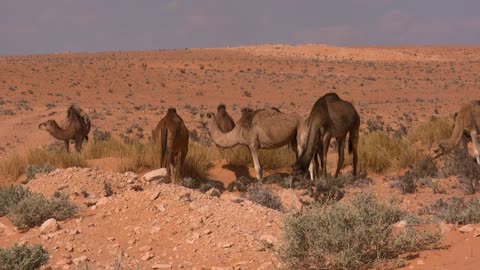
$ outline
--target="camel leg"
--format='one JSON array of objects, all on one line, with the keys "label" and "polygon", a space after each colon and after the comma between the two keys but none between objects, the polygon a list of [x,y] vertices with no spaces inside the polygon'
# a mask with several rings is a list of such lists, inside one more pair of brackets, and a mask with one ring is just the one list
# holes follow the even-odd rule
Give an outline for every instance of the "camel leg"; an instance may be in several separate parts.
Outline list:
[{"label": "camel leg", "polygon": [[480,165],[480,151],[478,139],[477,134],[478,136],[477,130],[475,129],[471,131],[470,130],[470,134],[472,139],[474,150],[474,154],[478,164]]},{"label": "camel leg", "polygon": [[76,137],[75,140],[75,149],[77,153],[80,153],[83,145],[84,137],[85,136],[80,136],[82,137]]},{"label": "camel leg", "polygon": [[188,146],[187,146],[183,148],[182,149],[180,155],[180,161],[179,159],[178,169],[180,177],[183,177],[184,171],[184,167],[186,156],[188,152]]},{"label": "camel leg", "polygon": [[66,150],[68,154],[70,152],[70,148],[69,145],[70,141],[69,140],[65,140],[67,141],[64,141]]},{"label": "camel leg", "polygon": [[330,144],[331,137],[331,133],[329,132],[327,132],[323,135],[322,140],[322,153],[321,157],[322,171],[322,176],[326,178],[327,174],[327,169],[326,171],[327,163],[327,158],[328,148]]},{"label": "camel leg", "polygon": [[462,135],[462,139],[461,140],[463,148],[463,152],[465,156],[468,156],[468,137],[467,139],[466,135]]},{"label": "camel leg", "polygon": [[263,174],[261,165],[259,160],[258,151],[258,147],[256,146],[249,146],[252,157],[256,174],[257,179],[261,182],[259,183],[263,183]]},{"label": "camel leg", "polygon": [[345,136],[341,138],[337,138],[338,159],[337,164],[337,168],[335,173],[335,177],[338,177],[339,174],[341,169],[342,169],[344,161],[344,156],[345,140]]},{"label": "camel leg", "polygon": [[170,151],[171,155],[170,153],[169,165],[170,169],[170,174],[172,181],[174,184],[177,183],[177,178],[176,161],[176,153],[173,153],[173,151]]}]

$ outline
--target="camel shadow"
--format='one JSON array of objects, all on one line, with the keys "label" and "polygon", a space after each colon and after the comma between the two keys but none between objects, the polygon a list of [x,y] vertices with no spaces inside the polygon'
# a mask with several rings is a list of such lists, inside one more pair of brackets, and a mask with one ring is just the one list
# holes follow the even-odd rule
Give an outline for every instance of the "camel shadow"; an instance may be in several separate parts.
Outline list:
[{"label": "camel shadow", "polygon": [[249,174],[249,172],[248,167],[243,165],[237,166],[239,165],[226,164],[221,167],[223,168],[231,171],[234,172],[236,179],[240,178],[241,177],[245,177],[251,179],[255,178],[253,177]]}]

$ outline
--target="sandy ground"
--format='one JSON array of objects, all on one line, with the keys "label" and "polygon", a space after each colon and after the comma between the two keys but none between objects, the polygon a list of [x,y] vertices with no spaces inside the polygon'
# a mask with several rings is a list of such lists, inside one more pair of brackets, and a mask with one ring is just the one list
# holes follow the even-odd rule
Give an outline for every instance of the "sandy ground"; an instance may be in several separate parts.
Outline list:
[{"label": "sandy ground", "polygon": [[[449,115],[458,110],[461,104],[480,97],[480,47],[392,47],[342,48],[319,45],[288,46],[284,45],[260,45],[234,48],[64,54],[0,57],[0,160],[15,152],[21,152],[55,142],[49,135],[37,129],[39,123],[48,119],[63,120],[67,106],[75,102],[90,114],[94,127],[117,135],[124,134],[147,141],[151,131],[170,106],[175,106],[190,130],[199,128],[192,115],[203,110],[213,111],[220,102],[225,103],[236,121],[240,116],[240,109],[245,106],[260,108],[272,106],[306,116],[317,98],[332,90],[346,100],[352,101],[361,115],[362,131],[366,131],[368,119],[383,122],[384,128],[393,132],[403,126],[408,127],[433,115]],[[76,269],[68,264],[85,255],[98,268],[108,268],[122,249],[130,263],[140,262],[147,270],[156,265],[193,269],[220,267],[242,269],[272,269],[279,266],[277,254],[269,249],[262,249],[260,237],[281,240],[281,213],[245,202],[236,202],[236,194],[225,193],[221,198],[214,198],[175,186],[143,184],[144,192],[131,191],[125,177],[106,172],[69,170],[37,179],[30,184],[32,189],[48,194],[66,185],[70,198],[83,205],[85,198],[74,195],[86,188],[93,193],[99,193],[94,184],[87,182],[71,182],[80,175],[89,174],[84,178],[94,182],[99,176],[114,179],[119,193],[94,210],[84,206],[78,218],[60,224],[62,232],[52,236],[42,235],[37,228],[24,233],[16,232],[6,218],[0,218],[0,222],[7,226],[0,238],[0,246],[7,246],[19,241],[40,242],[52,251],[52,266]],[[444,232],[443,241],[449,245],[448,249],[422,252],[419,257],[408,262],[407,269],[479,269],[480,238],[458,232],[455,226]],[[348,188],[348,193],[370,190],[381,197],[400,196],[404,208],[413,211],[441,196],[461,195],[452,179],[442,180],[448,194],[437,195],[427,188],[412,195],[403,195],[389,187],[384,175],[373,175],[374,184],[363,188]],[[217,166],[210,172],[215,178],[227,182],[236,178],[232,172]],[[114,167],[115,159],[96,162],[107,171]],[[277,189],[282,198],[289,198],[288,191]],[[159,199],[151,200],[151,192],[160,192]],[[73,251],[65,250],[66,243],[74,246]],[[154,257],[141,260],[148,253]],[[188,192],[189,200],[181,197]],[[99,200],[102,194],[96,194],[95,200]],[[160,211],[157,204],[164,204]]]}]

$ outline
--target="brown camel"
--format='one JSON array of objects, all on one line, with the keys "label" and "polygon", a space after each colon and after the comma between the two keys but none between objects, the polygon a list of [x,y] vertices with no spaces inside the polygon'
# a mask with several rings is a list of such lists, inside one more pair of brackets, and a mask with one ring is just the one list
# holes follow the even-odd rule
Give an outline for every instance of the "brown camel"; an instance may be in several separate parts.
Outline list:
[{"label": "brown camel", "polygon": [[183,172],[182,170],[188,150],[189,133],[187,128],[184,123],[183,119],[178,115],[175,108],[169,108],[165,117],[160,120],[152,134],[152,138],[154,143],[160,142],[161,166],[163,168],[167,168],[168,173],[172,178],[175,183]]},{"label": "brown camel", "polygon": [[91,127],[91,123],[89,117],[78,107],[72,104],[67,111],[67,116],[64,126],[60,127],[55,120],[48,120],[39,124],[38,128],[42,130],[46,130],[54,137],[65,142],[65,147],[67,152],[70,152],[69,146],[70,140],[74,140],[75,144],[75,148],[77,152],[81,151],[84,141],[88,141],[88,135],[90,131]]},{"label": "brown camel", "polygon": [[210,136],[215,144],[224,148],[230,148],[239,145],[244,145],[248,147],[251,153],[255,169],[257,179],[262,181],[263,177],[262,167],[259,160],[258,153],[258,149],[274,149],[291,143],[295,144],[294,150],[296,153],[296,135],[298,127],[300,123],[300,119],[299,115],[282,113],[274,109],[266,109],[254,111],[250,109],[243,109],[242,116],[233,130],[227,133],[222,133],[215,120],[215,115],[212,113],[201,114],[200,122],[206,127]]},{"label": "brown camel", "polygon": [[467,138],[464,133],[469,133],[473,143],[474,155],[478,163],[480,166],[480,148],[478,140],[478,134],[480,127],[480,101],[477,100],[463,105],[455,118],[454,128],[450,138],[438,142],[433,145],[431,149],[431,156],[435,159],[452,151],[462,140],[465,148],[466,148]]},{"label": "brown camel", "polygon": [[224,104],[220,104],[217,108],[217,112],[215,115],[216,122],[220,130],[224,133],[225,133],[229,132],[235,128],[235,124],[233,120],[229,114],[227,113],[226,108]]},{"label": "brown camel", "polygon": [[329,93],[319,98],[313,107],[308,119],[308,135],[305,150],[294,165],[293,170],[294,173],[304,173],[311,162],[314,155],[319,152],[323,178],[327,176],[326,165],[328,148],[332,137],[336,138],[338,147],[338,161],[335,176],[336,178],[343,166],[346,135],[349,134],[349,152],[353,154],[353,174],[356,175],[357,171],[358,154],[357,151],[359,135],[360,117],[352,104],[343,100],[335,93]]}]

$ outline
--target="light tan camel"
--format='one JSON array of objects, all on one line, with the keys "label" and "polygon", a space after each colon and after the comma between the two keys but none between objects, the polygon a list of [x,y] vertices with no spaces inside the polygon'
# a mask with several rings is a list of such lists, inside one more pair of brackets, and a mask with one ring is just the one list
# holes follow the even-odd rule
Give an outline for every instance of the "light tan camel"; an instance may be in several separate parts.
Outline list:
[{"label": "light tan camel", "polygon": [[220,130],[224,133],[225,133],[229,132],[235,128],[235,123],[229,114],[227,113],[226,108],[224,104],[220,104],[217,108],[217,113],[215,114],[215,118],[218,126]]},{"label": "light tan camel", "polygon": [[67,152],[70,152],[69,146],[70,140],[74,140],[75,144],[75,148],[77,152],[81,151],[84,141],[88,141],[88,135],[90,131],[91,127],[91,123],[89,117],[78,107],[72,104],[67,111],[67,116],[64,126],[60,127],[55,120],[48,120],[39,124],[38,128],[42,130],[46,130],[54,137],[65,142],[65,147]]},{"label": "light tan camel", "polygon": [[248,147],[251,153],[253,161],[257,179],[262,181],[263,177],[263,173],[261,164],[259,160],[258,153],[258,149],[272,149],[281,147],[290,143],[295,145],[293,148],[296,153],[296,134],[301,120],[299,116],[295,114],[289,114],[280,112],[276,109],[266,109],[253,111],[245,108],[242,112],[242,116],[233,130],[227,133],[222,133],[219,128],[215,120],[215,115],[212,113],[200,114],[200,122],[206,127],[211,138],[216,145],[225,148],[230,148],[239,145],[244,145]]},{"label": "light tan camel", "polygon": [[160,142],[161,168],[167,168],[168,173],[175,183],[183,173],[183,167],[188,150],[189,133],[187,128],[184,123],[183,119],[178,115],[175,108],[169,108],[165,117],[161,119],[152,133],[152,138],[154,143]]},{"label": "light tan camel", "polygon": [[435,159],[452,151],[462,140],[465,148],[467,143],[467,137],[465,136],[465,132],[469,134],[473,142],[474,154],[478,164],[480,165],[480,148],[478,140],[478,134],[480,127],[480,101],[477,100],[463,105],[455,118],[454,128],[450,138],[438,142],[433,145],[431,149],[431,156]]},{"label": "light tan camel", "polygon": [[349,152],[353,154],[353,174],[356,175],[357,171],[358,153],[357,153],[359,134],[360,119],[359,115],[351,103],[340,99],[336,93],[329,93],[317,99],[307,120],[308,130],[307,141],[305,150],[294,165],[293,170],[294,173],[304,173],[311,162],[314,155],[319,152],[323,178],[327,176],[326,165],[328,149],[332,137],[336,138],[338,147],[338,159],[335,177],[337,177],[340,171],[343,166],[346,135],[349,134]]}]

